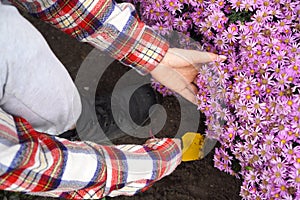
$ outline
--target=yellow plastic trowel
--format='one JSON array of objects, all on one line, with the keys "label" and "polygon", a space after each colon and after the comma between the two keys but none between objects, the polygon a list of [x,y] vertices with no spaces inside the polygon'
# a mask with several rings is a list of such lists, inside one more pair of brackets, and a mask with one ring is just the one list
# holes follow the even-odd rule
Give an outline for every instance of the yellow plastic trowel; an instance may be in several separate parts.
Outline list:
[{"label": "yellow plastic trowel", "polygon": [[182,155],[182,160],[183,162],[188,161],[193,161],[202,159],[204,156],[203,150],[205,141],[205,137],[199,133],[189,132],[187,132],[181,137],[183,146]]}]

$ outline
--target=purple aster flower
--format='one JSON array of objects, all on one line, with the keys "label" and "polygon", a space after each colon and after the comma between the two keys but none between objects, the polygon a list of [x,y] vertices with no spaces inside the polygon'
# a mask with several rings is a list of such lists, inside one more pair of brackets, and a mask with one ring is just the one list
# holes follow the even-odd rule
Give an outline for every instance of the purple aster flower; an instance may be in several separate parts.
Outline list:
[{"label": "purple aster flower", "polygon": [[253,11],[252,2],[251,0],[243,0],[240,6],[241,9],[247,11],[245,12],[249,11]]},{"label": "purple aster flower", "polygon": [[[203,31],[203,35],[207,37],[207,39],[214,39],[214,37],[215,37],[213,32],[209,29],[206,27],[202,27],[201,30],[202,33]],[[207,44],[203,45],[206,46],[212,47],[214,48],[211,48],[207,49],[207,51],[211,52],[216,49],[213,47],[213,45]]]},{"label": "purple aster flower", "polygon": [[222,35],[224,39],[225,38],[229,41],[227,42],[231,42],[235,43],[237,41],[237,37],[235,36],[238,34],[235,34],[226,30],[225,30]]},{"label": "purple aster flower", "polygon": [[290,180],[288,180],[289,183],[296,188],[300,188],[300,169],[295,167],[290,167],[289,173],[290,171],[289,176]]},{"label": "purple aster flower", "polygon": [[190,13],[190,16],[193,22],[196,26],[199,26],[201,24],[202,20],[203,8],[201,7],[196,7],[195,9],[194,7],[194,12]]},{"label": "purple aster flower", "polygon": [[189,0],[190,5],[194,7],[203,7],[204,5],[204,0]]},{"label": "purple aster flower", "polygon": [[260,88],[264,91],[268,88],[266,87],[272,87],[277,83],[275,83],[273,75],[270,73],[264,73],[259,81],[260,81],[260,86],[261,84]]},{"label": "purple aster flower", "polygon": [[287,188],[287,189],[289,191],[284,194],[282,194],[282,199],[287,200],[294,200],[295,199],[292,194],[291,196],[289,193],[290,188]]},{"label": "purple aster flower", "polygon": [[186,21],[181,18],[183,17],[177,17],[179,18],[174,18],[173,23],[174,29],[175,27],[178,31],[183,32],[187,31],[187,30],[189,26],[189,25]]},{"label": "purple aster flower", "polygon": [[174,17],[173,16],[168,10],[164,9],[163,11],[159,12],[159,16],[157,16],[157,18],[167,22],[169,22],[169,24],[171,24]]},{"label": "purple aster flower", "polygon": [[264,102],[260,102],[259,98],[253,98],[250,106],[250,111],[253,113],[260,113],[261,115],[262,111],[263,110],[266,108],[266,103]]},{"label": "purple aster flower", "polygon": [[263,140],[263,144],[265,144],[265,146],[269,149],[273,149],[274,148],[273,144],[274,146],[274,137],[275,139],[274,135],[268,134],[264,136]]},{"label": "purple aster flower", "polygon": [[266,0],[263,0],[259,1],[260,6],[262,6],[264,8],[268,8],[273,6],[273,2],[271,1]]},{"label": "purple aster flower", "polygon": [[222,49],[226,49],[228,46],[228,40],[225,38],[219,35],[217,35],[214,40],[214,42],[217,47],[217,48]]},{"label": "purple aster flower", "polygon": [[225,0],[217,0],[214,4],[219,8],[224,8],[226,4]]},{"label": "purple aster flower", "polygon": [[286,161],[287,160],[282,160],[281,157],[277,157],[274,159],[270,160],[270,162],[271,166],[280,169],[278,170],[283,169],[287,168],[288,164]]},{"label": "purple aster flower", "polygon": [[280,18],[282,12],[281,12],[280,8],[279,8],[275,6],[271,6],[273,7],[268,7],[266,8],[271,15],[272,16],[278,18]]},{"label": "purple aster flower", "polygon": [[259,182],[259,178],[260,174],[255,170],[249,170],[247,174],[246,172],[245,178],[248,182],[250,184],[253,186],[257,183]]},{"label": "purple aster flower", "polygon": [[225,29],[225,27],[223,23],[221,22],[217,23],[217,26],[215,28],[215,29],[218,33],[222,33]]},{"label": "purple aster flower", "polygon": [[266,25],[264,24],[268,21],[271,21],[273,17],[265,10],[258,10],[257,9],[256,14],[253,15],[251,19],[253,20],[254,23],[255,21],[255,25],[260,27]]},{"label": "purple aster flower", "polygon": [[295,153],[294,146],[293,148],[292,143],[287,143],[289,144],[286,144],[282,150],[283,150],[285,157],[286,161],[289,163],[291,163],[296,155]]},{"label": "purple aster flower", "polygon": [[159,11],[156,6],[152,4],[148,4],[144,6],[143,15],[144,16],[148,19],[155,18],[153,19],[157,19],[157,17],[156,13]]},{"label": "purple aster flower", "polygon": [[226,4],[224,8],[224,13],[226,14],[230,14],[232,11],[231,7],[229,6],[231,5]]},{"label": "purple aster flower", "polygon": [[241,0],[229,0],[229,2],[233,5],[231,6],[232,8],[233,9],[237,12],[241,10],[241,6],[242,2]]},{"label": "purple aster flower", "polygon": [[282,199],[287,199],[282,197],[285,196],[288,198],[289,198],[288,190],[287,185],[288,185],[286,181],[282,181],[281,183],[276,186],[278,187],[276,187],[274,192],[277,194],[279,194]]},{"label": "purple aster flower", "polygon": [[173,14],[175,14],[176,11],[181,11],[182,7],[183,9],[183,5],[180,1],[176,0],[166,0],[168,1],[164,1],[164,4],[167,9]]},{"label": "purple aster flower", "polygon": [[276,23],[276,27],[278,28],[278,31],[283,32],[287,32],[285,31],[290,29],[290,24],[291,22],[289,20],[283,19],[281,20],[280,21]]},{"label": "purple aster flower", "polygon": [[272,177],[272,181],[277,184],[283,183],[284,181],[287,176],[287,172],[285,168],[278,169],[280,168],[276,167],[272,167],[272,174],[275,174]]},{"label": "purple aster flower", "polygon": [[167,24],[169,23],[164,23],[160,21],[157,22],[151,27],[155,29],[153,30],[157,30],[161,35],[165,35],[169,34],[172,29],[173,28],[169,25]]},{"label": "purple aster flower", "polygon": [[274,77],[278,78],[277,79],[277,83],[276,81],[277,84],[273,87],[280,89],[278,90],[283,92],[283,94],[279,96],[285,95],[284,94],[285,87],[289,85],[288,80],[288,78],[284,72],[279,73],[276,77],[276,73]]},{"label": "purple aster flower", "polygon": [[162,85],[162,84],[158,82],[153,79],[151,79],[151,86],[164,96],[168,96],[175,95],[175,96],[178,95],[166,87]]},{"label": "purple aster flower", "polygon": [[260,154],[261,159],[264,163],[266,162],[270,162],[268,161],[270,160],[272,156],[270,152],[271,148],[266,144],[260,144],[258,149],[257,149],[259,156]]},{"label": "purple aster flower", "polygon": [[[300,133],[300,117],[298,116],[294,116],[292,122],[291,123],[291,127],[293,131],[293,132],[298,133]],[[294,139],[296,138],[291,138]]]},{"label": "purple aster flower", "polygon": [[234,34],[232,35],[237,35],[237,34],[239,30],[237,25],[232,23],[228,26],[228,32]]},{"label": "purple aster flower", "polygon": [[273,55],[272,54],[271,58],[274,63],[276,62],[276,63],[285,65],[288,59],[288,56],[287,56],[285,51],[283,50],[279,50],[281,51],[275,51]]}]

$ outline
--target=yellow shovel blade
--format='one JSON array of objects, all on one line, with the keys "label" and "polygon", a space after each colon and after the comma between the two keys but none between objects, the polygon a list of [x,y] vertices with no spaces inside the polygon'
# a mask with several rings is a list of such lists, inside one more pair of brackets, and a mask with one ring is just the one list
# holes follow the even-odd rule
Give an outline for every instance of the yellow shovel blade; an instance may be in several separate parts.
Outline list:
[{"label": "yellow shovel blade", "polygon": [[182,161],[191,161],[200,160],[202,157],[203,159],[203,154],[202,150],[204,145],[204,136],[199,133],[190,132],[186,132],[182,137],[183,148],[182,153]]}]

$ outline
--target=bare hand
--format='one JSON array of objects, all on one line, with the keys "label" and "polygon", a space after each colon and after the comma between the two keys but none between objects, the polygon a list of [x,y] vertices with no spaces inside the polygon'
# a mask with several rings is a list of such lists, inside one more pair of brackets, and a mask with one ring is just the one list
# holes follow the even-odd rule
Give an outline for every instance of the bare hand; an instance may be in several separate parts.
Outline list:
[{"label": "bare hand", "polygon": [[165,86],[179,94],[191,102],[195,104],[197,103],[196,98],[197,88],[193,83],[198,73],[197,65],[204,63],[215,61],[219,58],[222,61],[226,60],[226,56],[219,56],[213,53],[182,49],[174,48],[170,48],[161,62],[155,69],[150,72],[153,78]]}]

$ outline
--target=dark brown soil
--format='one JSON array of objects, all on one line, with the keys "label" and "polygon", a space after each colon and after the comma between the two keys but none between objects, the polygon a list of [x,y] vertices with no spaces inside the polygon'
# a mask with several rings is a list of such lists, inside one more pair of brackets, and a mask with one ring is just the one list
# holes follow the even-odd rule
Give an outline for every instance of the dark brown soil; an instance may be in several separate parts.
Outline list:
[{"label": "dark brown soil", "polygon": [[[232,200],[240,200],[239,193],[241,181],[220,171],[213,167],[213,152],[212,152],[202,160],[193,162],[183,163],[169,176],[159,181],[147,191],[132,197],[117,197],[113,199],[125,200],[129,199],[158,200],[189,200],[187,199],[196,200],[221,200],[225,199]],[[36,26],[45,37],[55,54],[66,67],[73,79],[75,78],[77,71],[83,60],[93,48],[90,45],[81,43],[46,24],[25,14],[23,15]],[[159,136],[172,136],[169,134],[175,133],[178,128],[180,115],[179,107],[176,98],[171,97],[163,98],[163,105],[167,111],[168,115],[168,119],[164,129],[160,132]],[[104,91],[113,89],[114,80],[121,76],[128,69],[117,62],[114,62],[110,67],[107,73],[107,78],[103,78],[101,85],[105,85],[105,88],[99,88]],[[118,140],[118,143],[127,142],[138,143],[142,143],[141,139],[127,137],[123,139]],[[201,125],[199,129],[203,131],[203,125]]]}]

